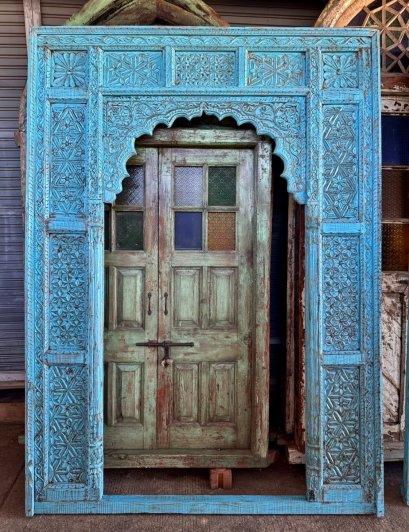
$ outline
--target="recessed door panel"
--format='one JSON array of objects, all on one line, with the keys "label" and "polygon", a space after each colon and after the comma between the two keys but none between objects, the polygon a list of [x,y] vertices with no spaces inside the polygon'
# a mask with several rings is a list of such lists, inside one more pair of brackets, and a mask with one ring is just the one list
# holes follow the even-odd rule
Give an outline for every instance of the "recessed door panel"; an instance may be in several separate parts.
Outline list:
[{"label": "recessed door panel", "polygon": [[236,367],[235,363],[215,363],[210,364],[209,385],[209,423],[221,423],[225,422],[232,423],[236,423],[236,395],[235,391],[237,387],[236,380]]},{"label": "recessed door panel", "polygon": [[227,329],[235,328],[237,324],[237,268],[222,268],[218,267],[209,269],[210,280],[209,287],[209,328]]},{"label": "recessed door panel", "polygon": [[118,327],[127,328],[142,329],[144,325],[144,269],[140,268],[123,268],[117,268],[117,301]]},{"label": "recessed door panel", "polygon": [[172,299],[173,323],[174,327],[178,327],[182,328],[186,327],[191,328],[200,326],[200,319],[201,279],[202,275],[201,268],[173,268],[173,286]]},{"label": "recessed door panel", "polygon": [[109,394],[112,399],[110,406],[107,412],[107,424],[111,426],[122,424],[135,424],[143,422],[143,364],[124,364],[110,363],[108,366],[108,377],[107,381]]},{"label": "recessed door panel", "polygon": [[176,423],[197,423],[198,421],[200,399],[199,380],[199,364],[190,364],[178,363],[173,365],[173,418]]}]

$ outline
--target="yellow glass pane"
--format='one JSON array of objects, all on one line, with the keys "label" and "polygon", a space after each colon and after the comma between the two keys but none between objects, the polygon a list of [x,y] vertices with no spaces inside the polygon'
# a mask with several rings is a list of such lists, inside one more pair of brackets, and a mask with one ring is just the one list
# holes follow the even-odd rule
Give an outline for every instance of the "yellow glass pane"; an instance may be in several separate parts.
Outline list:
[{"label": "yellow glass pane", "polygon": [[407,272],[408,268],[409,246],[409,224],[404,224],[384,223],[382,226],[382,271],[402,271]]},{"label": "yellow glass pane", "polygon": [[236,214],[233,212],[208,212],[208,251],[230,251],[236,249]]}]

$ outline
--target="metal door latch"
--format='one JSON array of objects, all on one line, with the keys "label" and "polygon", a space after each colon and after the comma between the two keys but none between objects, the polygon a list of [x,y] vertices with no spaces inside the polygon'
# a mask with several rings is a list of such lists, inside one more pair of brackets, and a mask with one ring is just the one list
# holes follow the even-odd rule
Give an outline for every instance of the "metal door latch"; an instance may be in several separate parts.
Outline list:
[{"label": "metal door latch", "polygon": [[182,343],[174,342],[167,340],[160,342],[153,340],[148,340],[147,342],[143,342],[137,343],[134,345],[152,348],[157,347],[164,347],[164,356],[161,362],[161,366],[167,367],[173,363],[173,361],[170,356],[171,352],[171,347],[195,347],[193,342]]}]

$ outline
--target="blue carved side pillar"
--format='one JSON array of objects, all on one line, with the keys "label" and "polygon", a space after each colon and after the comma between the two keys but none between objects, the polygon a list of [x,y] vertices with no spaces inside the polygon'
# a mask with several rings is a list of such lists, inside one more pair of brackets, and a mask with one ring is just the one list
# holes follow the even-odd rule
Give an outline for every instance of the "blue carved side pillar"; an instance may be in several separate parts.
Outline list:
[{"label": "blue carved side pillar", "polygon": [[[307,418],[306,428],[307,500],[327,502],[361,502],[375,505],[379,514],[383,512],[382,493],[382,459],[374,441],[381,435],[381,415],[377,398],[380,384],[379,313],[379,213],[380,206],[378,177],[379,149],[378,139],[374,136],[379,118],[376,103],[376,89],[373,98],[368,97],[371,85],[376,83],[367,67],[375,60],[367,47],[358,51],[334,51],[311,49],[309,55],[311,84],[309,136],[311,149],[309,162],[310,188],[308,192],[306,215],[306,343],[312,351],[307,356]],[[379,500],[374,500],[374,485],[380,495]],[[310,190],[315,185],[320,190]]]},{"label": "blue carved side pillar", "polygon": [[[89,145],[90,132],[98,132],[98,104],[85,96],[89,75],[90,64],[98,68],[94,50],[52,50],[41,46],[32,60],[32,70],[36,69],[35,87],[30,90],[29,111],[32,126],[30,134],[36,136],[36,151],[29,154],[29,161],[35,164],[34,177],[27,191],[27,205],[34,205],[34,211],[28,213],[27,232],[27,289],[30,296],[27,305],[27,323],[29,330],[27,380],[27,403],[30,434],[26,440],[35,442],[27,448],[27,513],[31,515],[36,501],[98,500],[102,495],[102,403],[93,399],[101,388],[100,372],[94,370],[94,366],[102,363],[102,354],[96,351],[102,347],[101,337],[95,342],[95,331],[102,330],[102,311],[98,291],[103,290],[102,281],[91,274],[102,269],[96,265],[102,260],[103,207],[101,190],[96,189],[97,176],[93,159],[98,159]],[[36,285],[32,292],[29,277],[34,264]],[[89,308],[97,309],[90,314]]]}]

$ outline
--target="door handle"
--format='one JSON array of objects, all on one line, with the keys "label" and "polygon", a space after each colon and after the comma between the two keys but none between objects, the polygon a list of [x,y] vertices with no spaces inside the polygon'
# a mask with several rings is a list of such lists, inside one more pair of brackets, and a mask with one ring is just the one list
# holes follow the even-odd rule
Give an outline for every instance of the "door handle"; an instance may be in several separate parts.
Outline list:
[{"label": "door handle", "polygon": [[172,347],[194,347],[194,342],[173,342],[169,340],[164,340],[166,341],[159,342],[155,340],[149,340],[146,342],[139,342],[134,345],[139,346],[152,348],[155,347],[164,347],[164,356],[160,364],[164,367],[170,366],[173,362],[170,355]]},{"label": "door handle", "polygon": [[164,294],[164,315],[167,316],[168,314],[167,302],[168,300],[168,294],[166,291]]},{"label": "door handle", "polygon": [[148,310],[147,314],[150,315],[152,314],[151,305],[151,298],[152,296],[151,292],[148,292],[147,297],[148,295]]}]

